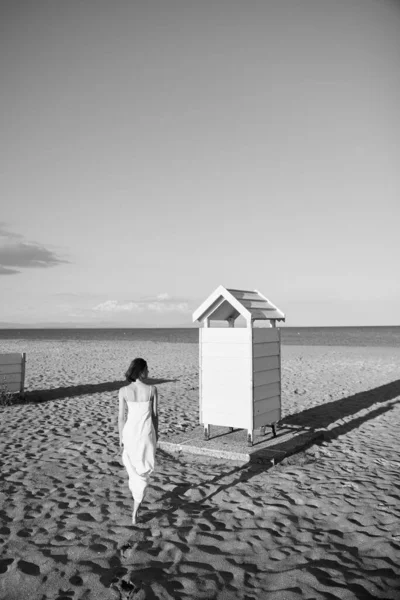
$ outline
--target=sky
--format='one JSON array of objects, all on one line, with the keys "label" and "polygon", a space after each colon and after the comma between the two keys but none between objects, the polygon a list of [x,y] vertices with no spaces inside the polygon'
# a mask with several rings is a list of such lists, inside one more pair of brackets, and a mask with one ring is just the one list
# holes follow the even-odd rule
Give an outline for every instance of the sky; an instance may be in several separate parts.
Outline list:
[{"label": "sky", "polygon": [[0,326],[32,325],[141,327],[192,326],[192,313],[217,286],[259,290],[285,313],[287,326],[400,325],[400,232],[400,2],[396,0],[159,0],[84,0],[0,0]]}]

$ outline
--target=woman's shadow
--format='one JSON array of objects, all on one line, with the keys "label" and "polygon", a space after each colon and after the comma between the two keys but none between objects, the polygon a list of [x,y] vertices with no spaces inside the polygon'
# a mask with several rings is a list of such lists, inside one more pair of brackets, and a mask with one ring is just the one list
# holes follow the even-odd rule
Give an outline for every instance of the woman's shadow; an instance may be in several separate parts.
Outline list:
[{"label": "woman's shadow", "polygon": [[[31,403],[40,403],[48,401],[68,398],[99,393],[110,392],[115,392],[125,385],[129,383],[125,380],[117,380],[119,381],[106,382],[95,384],[84,384],[76,386],[69,386],[50,389],[42,389],[29,391],[24,394],[23,398],[16,402]],[[146,383],[150,385],[156,385],[178,381],[180,379],[147,378]]]}]

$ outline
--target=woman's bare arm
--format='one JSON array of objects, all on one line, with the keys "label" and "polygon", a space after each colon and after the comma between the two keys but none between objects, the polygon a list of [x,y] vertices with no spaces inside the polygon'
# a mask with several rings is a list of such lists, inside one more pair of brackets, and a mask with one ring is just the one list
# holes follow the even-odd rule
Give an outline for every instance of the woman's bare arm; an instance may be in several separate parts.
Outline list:
[{"label": "woman's bare arm", "polygon": [[119,440],[119,444],[121,448],[122,446],[122,434],[123,428],[125,424],[126,418],[126,404],[123,395],[122,387],[119,391],[119,405],[118,420]]}]

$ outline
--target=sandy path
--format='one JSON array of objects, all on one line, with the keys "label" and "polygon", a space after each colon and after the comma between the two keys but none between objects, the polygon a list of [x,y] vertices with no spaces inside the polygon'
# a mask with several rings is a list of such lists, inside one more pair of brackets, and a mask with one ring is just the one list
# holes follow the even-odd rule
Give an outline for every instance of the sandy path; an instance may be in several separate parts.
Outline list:
[{"label": "sandy path", "polygon": [[[159,386],[161,398],[161,425],[164,431],[187,428],[197,425],[197,346],[190,344],[84,344],[43,342],[24,349],[28,354],[27,389],[40,390],[43,401],[1,409],[0,449],[2,460],[0,487],[0,599],[5,600],[36,600],[140,598],[267,598],[273,600],[340,598],[400,598],[400,401],[400,352],[394,349],[283,347],[284,409],[287,423],[325,428],[329,433],[326,442],[269,470],[196,458],[173,458],[159,452],[157,466],[138,528],[129,527],[131,501],[117,447],[116,391],[130,356],[143,355],[150,363],[152,377],[172,380]],[[19,342],[13,341],[0,351],[21,350]]]}]

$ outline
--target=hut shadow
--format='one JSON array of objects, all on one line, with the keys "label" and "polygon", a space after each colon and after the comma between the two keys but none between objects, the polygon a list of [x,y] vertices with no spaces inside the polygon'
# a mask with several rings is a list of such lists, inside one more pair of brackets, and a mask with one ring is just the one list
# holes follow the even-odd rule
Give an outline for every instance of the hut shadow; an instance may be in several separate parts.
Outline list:
[{"label": "hut shadow", "polygon": [[280,422],[281,427],[290,426],[301,427],[309,429],[326,428],[337,420],[349,417],[377,403],[382,403],[400,396],[400,379],[387,384],[337,400],[310,408],[297,413],[286,416]]},{"label": "hut shadow", "polygon": [[[290,431],[299,432],[295,439],[299,441],[299,446],[304,446],[303,442],[309,437],[310,432],[326,429],[330,425],[341,419],[349,418],[362,410],[367,409],[374,404],[386,402],[400,396],[400,380],[396,380],[387,384],[330,402],[326,403],[286,416],[278,423],[276,440],[284,436]],[[225,427],[223,430],[212,434],[210,439],[227,438],[233,434]],[[267,432],[265,437],[256,436],[254,441],[253,448],[264,443],[267,435],[273,437],[267,426]],[[274,450],[287,452],[289,446],[292,442],[274,444]],[[253,452],[252,456],[257,462],[257,452]],[[239,428],[233,428],[233,433],[240,432]]]},{"label": "hut shadow", "polygon": [[[388,384],[327,404],[306,410],[293,416],[298,418],[296,422],[299,426],[299,430],[308,429],[297,435],[295,440],[283,441],[274,445],[273,451],[276,468],[283,468],[289,465],[301,465],[314,462],[319,459],[305,453],[308,447],[324,442],[328,444],[340,436],[360,427],[364,423],[392,410],[400,401],[400,379]],[[252,453],[250,462],[235,466],[231,469],[222,473],[199,485],[181,483],[171,491],[164,495],[163,500],[170,500],[174,503],[171,508],[150,514],[144,521],[153,519],[175,511],[178,507],[190,511],[195,505],[197,513],[203,509],[208,511],[212,508],[207,504],[213,497],[238,485],[246,482],[263,472],[268,471],[273,465],[264,459],[271,457],[271,450],[261,449]],[[338,420],[349,416],[379,402],[388,402],[386,404],[328,430],[324,428]],[[190,488],[200,489],[219,484],[217,489],[208,494],[203,498],[194,502],[184,496]],[[318,439],[310,437],[310,414],[321,416],[314,429],[320,428]],[[330,417],[324,415],[325,409],[331,405]],[[235,480],[223,483],[224,478],[230,478],[236,475]],[[332,418],[332,408],[334,404],[334,412],[335,418]],[[346,402],[350,402],[350,407],[345,407]],[[343,411],[336,411],[336,405]]]},{"label": "hut shadow", "polygon": [[[222,493],[227,493],[237,485],[247,482],[257,475],[270,469],[271,465],[251,462],[244,465],[235,466],[199,485],[181,482],[172,490],[163,495],[162,501],[167,503],[166,508],[153,510],[149,506],[140,520],[139,529],[148,530],[154,520],[169,517],[179,532],[181,525],[177,521],[176,511],[181,510],[192,521],[202,519],[205,531],[212,531],[216,539],[220,529],[225,531],[226,525],[220,519],[218,513],[220,506],[213,502],[213,498]],[[299,429],[308,429],[296,437],[302,442],[310,438],[309,425],[310,417],[320,417],[318,427],[326,427],[341,417],[349,416],[376,403],[386,403],[360,416],[339,424],[327,431],[321,431],[321,437],[328,443],[341,435],[358,428],[366,422],[392,410],[400,401],[400,380],[330,403],[330,409],[334,408],[335,419],[325,414],[325,405],[306,410],[293,416]],[[165,563],[161,563],[154,558],[148,568],[140,571],[132,570],[125,575],[125,581],[119,581],[119,585],[126,585],[128,589],[141,589],[148,594],[149,599],[153,597],[147,581],[149,576],[156,572],[160,582],[165,583],[169,581],[170,574]],[[316,456],[309,456],[305,451],[306,447],[302,444],[300,451],[287,446],[288,442],[280,442],[274,448],[283,451],[285,458],[275,468],[281,469],[288,465],[300,465],[317,461]],[[134,549],[137,553],[143,548],[148,549],[148,537],[144,535],[144,541],[136,538],[134,532],[139,530],[134,528],[131,540],[121,550],[121,555],[127,549]],[[205,497],[195,500],[187,496],[190,489],[204,489]],[[179,460],[162,451],[157,451],[168,460]],[[262,458],[263,449],[253,453],[253,459]],[[189,545],[182,543],[182,552],[189,551]],[[217,544],[213,550],[215,555],[219,554]],[[315,532],[316,524],[312,523],[312,531]],[[255,565],[252,572],[257,572],[259,568]],[[210,486],[214,488],[211,492],[206,493]],[[289,416],[285,421],[293,422]],[[186,531],[181,539],[186,539]],[[345,406],[346,402],[350,402],[350,406]],[[205,549],[210,552],[210,546]]]},{"label": "hut shadow", "polygon": [[[12,404],[27,403],[40,403],[52,400],[71,398],[78,396],[88,395],[100,393],[117,391],[122,387],[127,384],[127,380],[117,380],[119,381],[106,382],[95,384],[84,384],[76,386],[69,386],[50,389],[42,389],[29,391],[25,393],[24,397],[18,399]],[[179,380],[178,378],[172,379],[150,378],[145,381],[150,385],[159,385],[165,383],[175,382]]]},{"label": "hut shadow", "polygon": [[[209,512],[212,508],[207,504],[213,497],[234,487],[239,484],[247,482],[256,476],[271,469],[273,465],[260,463],[255,460],[251,461],[243,465],[238,465],[229,470],[222,473],[199,485],[181,483],[163,496],[163,500],[170,500],[173,505],[168,509],[152,512],[151,509],[142,522],[146,522],[173,513],[179,508],[190,514],[192,508],[195,508],[197,516],[204,510]],[[350,431],[357,428],[365,422],[379,416],[392,409],[400,400],[395,400],[385,407],[380,407],[364,416],[355,419],[350,422],[340,425],[326,433],[322,434],[319,441],[329,442]],[[291,465],[301,465],[314,462],[318,459],[305,453],[307,446],[302,445],[300,450],[294,450],[285,454],[284,459],[276,465],[277,469]],[[224,479],[237,475],[234,480],[227,483],[221,483],[216,489],[201,499],[194,501],[184,497],[189,489],[200,489],[217,484]],[[253,454],[254,459],[263,457],[263,450]],[[286,443],[282,443],[278,448],[283,449]],[[311,442],[309,446],[314,445],[319,442]],[[218,509],[217,505],[214,510]]]}]

